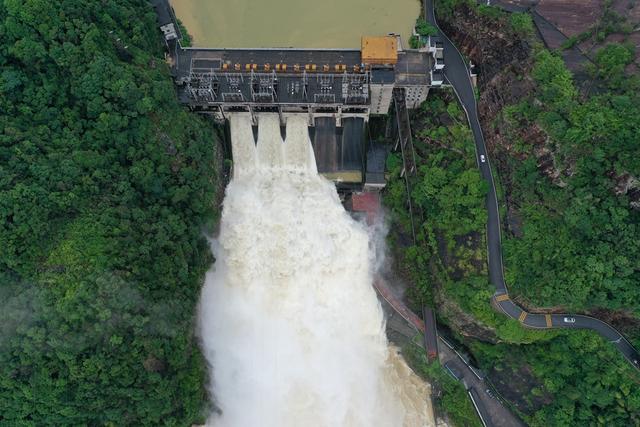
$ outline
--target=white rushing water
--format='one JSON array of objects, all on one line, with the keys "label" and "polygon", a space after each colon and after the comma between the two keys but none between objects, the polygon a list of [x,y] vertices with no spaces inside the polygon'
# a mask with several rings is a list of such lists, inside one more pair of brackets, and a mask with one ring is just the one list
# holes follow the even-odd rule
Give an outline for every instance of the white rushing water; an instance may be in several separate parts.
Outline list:
[{"label": "white rushing water", "polygon": [[343,209],[334,186],[317,173],[304,116],[287,119],[286,142],[282,142],[277,115],[259,115],[259,139],[255,146],[249,116],[238,114],[230,118],[235,173],[226,191],[219,238],[211,244],[217,261],[207,276],[200,303],[200,332],[205,355],[212,366],[211,379],[212,394],[221,413],[211,417],[207,425],[229,427],[259,427],[422,426],[433,425],[428,399],[428,386],[417,379],[388,345],[384,331],[383,313],[371,283],[373,256],[365,226],[354,221]]}]

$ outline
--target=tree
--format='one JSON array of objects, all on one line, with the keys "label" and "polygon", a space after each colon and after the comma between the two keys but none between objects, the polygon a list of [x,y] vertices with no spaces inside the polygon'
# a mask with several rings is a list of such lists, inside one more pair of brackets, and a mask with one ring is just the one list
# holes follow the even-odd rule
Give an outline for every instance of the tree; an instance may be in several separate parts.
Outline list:
[{"label": "tree", "polygon": [[625,67],[633,61],[634,57],[634,47],[614,43],[610,43],[596,52],[595,59],[596,66],[598,67],[598,76],[606,81],[611,88],[618,88],[622,86],[625,78]]},{"label": "tree", "polygon": [[[162,59],[161,40],[152,8],[146,2],[105,0],[11,1],[0,3],[0,128],[0,310],[0,425],[188,425],[199,420],[206,401],[204,365],[193,334],[193,315],[203,274],[212,261],[202,231],[215,214],[212,201],[217,187],[216,136],[207,122],[184,111],[177,102],[170,75]],[[128,46],[124,56],[121,40]]]}]

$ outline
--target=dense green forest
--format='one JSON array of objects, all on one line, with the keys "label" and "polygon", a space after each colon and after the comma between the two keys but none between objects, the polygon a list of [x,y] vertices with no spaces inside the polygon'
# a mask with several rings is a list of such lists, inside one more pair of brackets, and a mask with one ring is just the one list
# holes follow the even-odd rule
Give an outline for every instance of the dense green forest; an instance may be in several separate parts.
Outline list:
[{"label": "dense green forest", "polygon": [[[640,211],[630,208],[628,197],[615,194],[615,177],[627,173],[640,177],[640,122],[640,79],[636,76],[624,76],[624,67],[632,58],[627,46],[611,44],[598,53],[594,67],[597,74],[605,76],[606,90],[587,99],[580,99],[572,80],[561,59],[544,50],[537,53],[532,75],[537,84],[536,104],[531,97],[506,109],[503,116],[507,129],[513,132],[522,126],[537,125],[554,141],[556,168],[570,171],[561,188],[536,172],[535,158],[531,157],[522,164],[512,164],[513,201],[521,213],[524,225],[521,238],[505,239],[505,255],[509,273],[508,280],[513,290],[537,306],[561,305],[574,310],[587,310],[591,308],[623,309],[640,318]],[[514,136],[517,150],[531,150],[526,141]]]},{"label": "dense green forest", "polygon": [[[512,15],[467,1],[445,0],[437,3],[440,19],[468,17],[472,33],[459,36],[468,43],[478,25],[509,38],[527,38],[529,73],[518,77],[529,90],[514,103],[497,112],[490,125],[511,144],[506,148],[488,140],[494,165],[503,221],[508,215],[516,218],[517,228],[504,221],[503,247],[507,282],[513,298],[533,310],[547,307],[597,314],[623,320],[624,331],[638,346],[640,333],[637,327],[640,310],[640,211],[631,207],[629,196],[616,191],[617,178],[627,174],[640,177],[640,82],[638,76],[625,74],[626,65],[634,58],[633,46],[613,43],[599,50],[585,72],[593,81],[589,95],[581,90],[559,56],[536,43],[530,18],[525,14]],[[411,242],[411,225],[399,154],[392,154],[388,160],[390,179],[384,197],[393,222],[390,244],[400,273],[414,284],[409,296],[418,305],[425,302],[435,304],[440,321],[452,329],[512,408],[531,426],[565,426],[588,425],[625,426],[640,424],[640,376],[607,342],[593,332],[527,330],[494,310],[489,303],[494,290],[487,280],[484,199],[486,189],[477,170],[473,142],[464,115],[450,91],[431,91],[429,98],[413,116],[414,140],[418,166],[416,175],[410,179],[411,199],[418,244]],[[559,177],[546,174],[535,155],[539,142],[529,138],[532,129],[543,135],[547,150],[552,153]]]},{"label": "dense green forest", "polygon": [[202,232],[216,219],[214,200],[218,188],[215,134],[211,125],[179,107],[162,51],[163,46],[151,4],[142,0],[8,0],[0,3],[0,262],[0,426],[133,425],[189,425],[202,417],[206,393],[203,386],[205,366],[193,335],[193,318],[202,275],[212,260]]}]

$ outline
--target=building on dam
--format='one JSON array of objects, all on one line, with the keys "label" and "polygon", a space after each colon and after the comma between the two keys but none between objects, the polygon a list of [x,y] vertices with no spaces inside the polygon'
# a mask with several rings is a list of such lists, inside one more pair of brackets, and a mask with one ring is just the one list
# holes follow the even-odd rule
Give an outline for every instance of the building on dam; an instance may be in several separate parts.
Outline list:
[{"label": "building on dam", "polygon": [[279,114],[283,125],[289,114],[302,114],[307,115],[319,172],[336,182],[339,189],[347,190],[380,188],[384,186],[384,170],[385,148],[369,142],[366,130],[370,115],[383,115],[388,113],[395,102],[402,100],[404,110],[418,107],[426,98],[430,88],[443,85],[443,49],[441,41],[435,37],[426,37],[421,49],[405,49],[399,36],[362,37],[360,49],[238,48],[182,48],[180,32],[175,15],[167,0],[152,0],[167,49],[167,58],[177,89],[179,101],[193,110],[210,115],[223,122],[230,112],[249,112],[254,121],[257,113],[269,112]]}]

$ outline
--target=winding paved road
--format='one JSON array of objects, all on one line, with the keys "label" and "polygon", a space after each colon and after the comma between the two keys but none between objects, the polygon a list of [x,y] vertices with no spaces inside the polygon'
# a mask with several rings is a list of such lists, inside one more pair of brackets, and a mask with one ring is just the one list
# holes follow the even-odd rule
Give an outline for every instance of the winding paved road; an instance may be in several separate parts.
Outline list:
[{"label": "winding paved road", "polygon": [[524,326],[532,328],[569,328],[594,330],[615,346],[636,369],[640,369],[640,354],[623,335],[611,326],[604,322],[589,316],[566,314],[532,314],[525,311],[510,299],[504,278],[501,245],[501,236],[499,212],[496,191],[488,154],[479,120],[475,95],[466,61],[449,38],[439,29],[435,16],[433,0],[424,0],[424,8],[427,21],[438,28],[444,46],[445,76],[453,88],[466,113],[475,140],[477,163],[483,178],[490,184],[486,202],[488,213],[487,233],[489,278],[496,291],[492,299],[494,304],[506,315],[517,320]]}]

